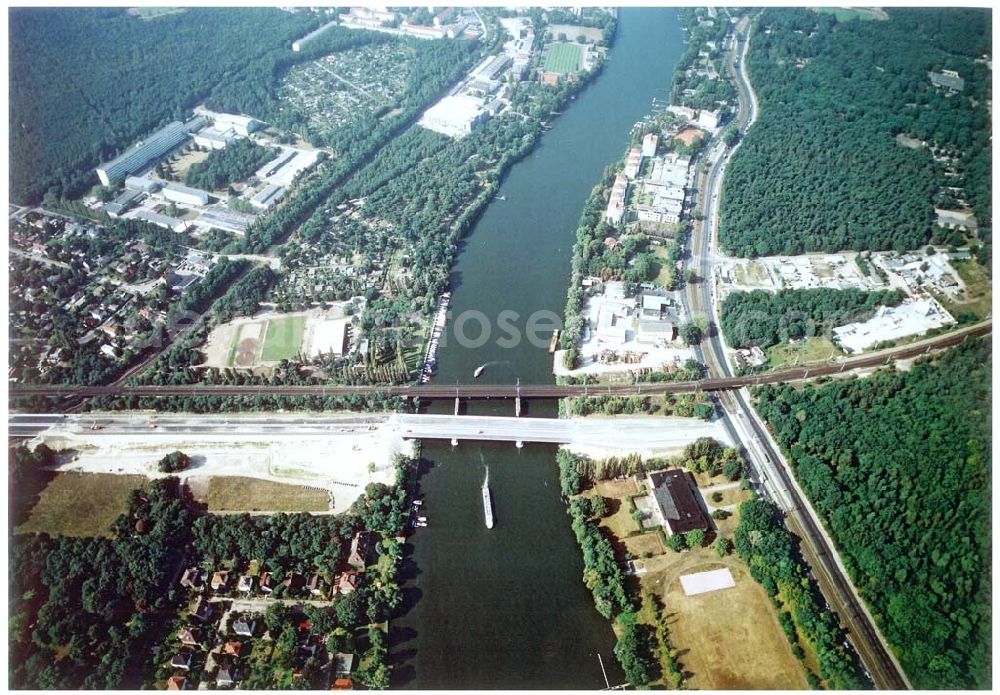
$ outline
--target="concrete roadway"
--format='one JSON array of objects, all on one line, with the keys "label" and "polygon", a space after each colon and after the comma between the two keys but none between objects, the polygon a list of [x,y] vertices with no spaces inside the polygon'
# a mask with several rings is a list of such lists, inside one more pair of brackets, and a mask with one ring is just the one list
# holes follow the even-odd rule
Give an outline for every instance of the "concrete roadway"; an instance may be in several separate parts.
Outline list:
[{"label": "concrete roadway", "polygon": [[498,417],[494,416],[407,415],[393,414],[357,416],[351,415],[287,415],[268,413],[258,415],[171,415],[142,413],[122,414],[9,415],[8,428],[11,436],[102,436],[138,435],[157,437],[237,435],[276,438],[307,436],[333,436],[371,432],[408,439],[423,439],[552,443],[620,451],[660,451],[678,449],[700,437],[713,437],[726,443],[727,435],[718,422],[706,422],[683,418],[647,417],[566,419]]},{"label": "concrete roadway", "polygon": [[[852,583],[834,544],[789,470],[778,446],[750,405],[750,398],[746,387],[720,392],[719,399],[724,415],[722,421],[734,439],[744,445],[755,482],[784,512],[789,529],[804,540],[801,549],[824,596],[847,629],[848,637],[877,688],[898,689],[911,687],[903,671]],[[718,307],[714,293],[713,270],[722,182],[727,164],[757,116],[757,101],[746,70],[746,58],[749,47],[749,27],[742,23],[738,33],[747,38],[734,41],[726,65],[737,86],[740,106],[737,117],[742,139],[731,152],[713,148],[710,152],[710,169],[701,195],[706,215],[701,228],[692,234],[690,266],[696,268],[702,283],[688,286],[685,295],[690,315],[700,314],[711,319],[706,341],[696,351],[707,366],[710,376],[726,380],[732,375],[718,321]],[[890,357],[919,354],[920,348],[911,347],[888,353]],[[955,340],[939,342],[940,347],[964,340],[967,334]],[[838,372],[848,364],[859,364],[859,359],[845,361]],[[819,369],[813,368],[812,375],[819,375]]]}]

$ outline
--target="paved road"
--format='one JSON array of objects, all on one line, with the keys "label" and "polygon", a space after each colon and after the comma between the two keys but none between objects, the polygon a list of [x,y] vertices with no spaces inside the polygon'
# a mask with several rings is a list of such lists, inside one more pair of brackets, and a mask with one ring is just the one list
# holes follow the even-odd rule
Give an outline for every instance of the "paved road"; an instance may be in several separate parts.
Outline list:
[{"label": "paved road", "polygon": [[683,418],[643,417],[604,419],[600,418],[526,418],[466,415],[462,416],[418,414],[414,415],[389,414],[360,416],[328,415],[285,415],[269,413],[260,416],[135,414],[100,413],[92,415],[9,415],[8,426],[11,436],[36,436],[85,435],[88,439],[104,436],[140,435],[144,437],[216,437],[220,435],[258,436],[278,439],[367,433],[406,439],[425,439],[555,443],[624,451],[644,450],[657,451],[680,448],[700,437],[712,437],[727,442],[727,435],[718,422],[706,422]]},{"label": "paved road", "polygon": [[[42,385],[13,385],[8,389],[11,404],[26,398],[49,397],[75,399],[99,396],[167,397],[172,396],[337,396],[357,394],[376,394],[430,399],[467,398],[479,399],[500,398],[554,398],[602,395],[638,395],[738,390],[753,385],[790,382],[878,367],[894,360],[913,358],[934,350],[955,345],[970,337],[988,335],[992,330],[992,319],[982,323],[901,347],[848,359],[795,367],[753,376],[734,377],[726,363],[720,338],[716,335],[708,342],[710,350],[697,349],[700,357],[709,367],[710,378],[692,381],[609,385],[478,385],[324,386],[314,385],[302,386],[250,385],[232,386],[203,384],[163,386],[130,386],[115,384],[104,386]],[[711,300],[700,296],[692,307],[711,306]]]},{"label": "paved road", "polygon": [[[777,445],[751,407],[748,390],[742,387],[720,392],[720,401],[725,415],[722,420],[734,439],[744,444],[757,484],[785,512],[788,528],[804,540],[801,549],[824,596],[847,629],[848,637],[878,688],[901,689],[911,686],[852,583],[835,547],[788,467]],[[732,375],[717,317],[712,266],[717,235],[721,185],[727,164],[740,143],[727,153],[722,149],[710,149],[710,169],[703,186],[701,203],[706,213],[702,226],[692,234],[690,266],[695,268],[702,282],[688,287],[685,293],[690,315],[702,315],[710,319],[709,335],[697,351],[700,359],[707,365],[709,375],[725,381]],[[746,69],[746,58],[749,47],[749,28],[745,19],[739,27],[739,37],[730,51],[727,68],[738,86],[739,106],[737,121],[742,138],[756,119],[758,106]],[[956,344],[970,335],[989,333],[991,322],[986,322],[984,333],[968,330],[953,335],[864,358],[846,361],[840,369],[852,365],[877,366],[879,359],[912,357],[932,348]],[[809,375],[830,374],[831,370],[812,367]]]}]

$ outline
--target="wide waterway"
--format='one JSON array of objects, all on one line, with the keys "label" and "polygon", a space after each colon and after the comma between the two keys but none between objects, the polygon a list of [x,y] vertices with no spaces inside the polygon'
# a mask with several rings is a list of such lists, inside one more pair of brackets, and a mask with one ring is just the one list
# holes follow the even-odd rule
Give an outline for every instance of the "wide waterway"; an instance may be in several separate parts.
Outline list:
[{"label": "wide waterway", "polygon": [[[429,525],[412,536],[411,578],[404,587],[410,609],[395,625],[392,651],[398,662],[398,685],[417,688],[604,688],[599,653],[613,686],[623,680],[612,653],[614,638],[610,623],[595,611],[591,595],[582,582],[582,561],[559,491],[553,446],[494,444],[425,442],[423,452],[432,465],[419,482]],[[618,34],[603,73],[556,118],[533,153],[513,167],[498,193],[507,200],[494,200],[464,242],[452,275],[453,298],[445,345],[439,348],[436,384],[471,382],[476,366],[488,363],[480,383],[552,383],[550,354],[524,339],[513,347],[498,346],[498,318],[503,310],[518,314],[510,323],[524,332],[527,319],[541,309],[561,316],[565,302],[575,230],[584,202],[606,166],[623,154],[631,126],[650,111],[653,97],[665,100],[673,70],[683,50],[682,36],[674,9],[621,9]],[[469,310],[481,311],[492,326],[492,338],[480,348],[462,347],[454,336],[457,319]],[[485,529],[480,489],[487,467],[494,500],[495,528]],[[468,412],[514,416],[512,402],[471,402]],[[556,416],[556,404],[536,401],[526,405],[522,416]],[[479,322],[474,318],[465,325],[466,336],[479,336]],[[434,412],[451,411],[452,405],[435,402]],[[551,330],[539,331],[546,341]]]}]

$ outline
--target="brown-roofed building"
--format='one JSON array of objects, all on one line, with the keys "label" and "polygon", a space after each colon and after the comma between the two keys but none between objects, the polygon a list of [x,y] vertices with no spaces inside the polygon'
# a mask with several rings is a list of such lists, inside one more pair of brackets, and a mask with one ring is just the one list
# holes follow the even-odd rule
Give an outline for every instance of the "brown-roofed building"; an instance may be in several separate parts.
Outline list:
[{"label": "brown-roofed building", "polygon": [[270,594],[273,590],[275,585],[275,582],[272,576],[269,572],[262,572],[259,577],[259,587],[261,592]]},{"label": "brown-roofed building", "polygon": [[178,637],[182,644],[189,646],[199,646],[203,639],[202,631],[197,628],[182,627],[178,633]]},{"label": "brown-roofed building", "polygon": [[167,690],[184,690],[186,683],[186,678],[181,676],[173,676],[167,679]]},{"label": "brown-roofed building", "polygon": [[215,591],[225,588],[228,583],[229,577],[229,572],[224,570],[220,571],[217,571],[213,573],[210,584],[211,588]]},{"label": "brown-roofed building", "polygon": [[188,588],[197,589],[201,584],[200,572],[197,567],[191,567],[186,569],[182,575],[180,582],[181,586]]},{"label": "brown-roofed building", "polygon": [[293,572],[286,575],[286,576],[282,583],[290,592],[297,592],[301,590],[304,584],[304,580],[301,574]]},{"label": "brown-roofed building", "polygon": [[660,471],[649,474],[649,481],[656,504],[656,509],[669,535],[686,532],[697,529],[708,530],[710,525],[695,495],[689,473],[678,468],[665,471]]},{"label": "brown-roofed building", "polygon": [[337,593],[344,595],[349,594],[356,590],[359,582],[360,573],[355,571],[347,571],[342,573],[337,577],[336,586]]},{"label": "brown-roofed building", "polygon": [[369,534],[363,531],[356,534],[352,541],[350,552],[347,563],[358,570],[362,570],[366,567],[369,548]]},{"label": "brown-roofed building", "polygon": [[336,678],[333,683],[330,689],[333,690],[353,690],[353,683],[352,679],[348,678]]},{"label": "brown-roofed building", "polygon": [[238,657],[241,655],[242,643],[237,641],[229,641],[224,644],[222,648],[221,653],[228,656]]}]

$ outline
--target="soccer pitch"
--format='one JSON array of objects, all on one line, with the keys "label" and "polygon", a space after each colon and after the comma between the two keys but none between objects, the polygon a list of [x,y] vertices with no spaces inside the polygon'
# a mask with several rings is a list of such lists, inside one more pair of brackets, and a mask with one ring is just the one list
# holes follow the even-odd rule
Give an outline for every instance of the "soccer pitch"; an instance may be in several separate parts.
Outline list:
[{"label": "soccer pitch", "polygon": [[306,320],[304,316],[290,316],[283,318],[269,320],[267,326],[260,358],[262,362],[271,362],[294,358],[301,350],[301,346]]},{"label": "soccer pitch", "polygon": [[549,47],[545,62],[545,71],[557,73],[563,75],[577,72],[579,70],[582,54],[582,49],[578,44],[572,43],[556,43]]}]

